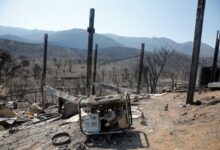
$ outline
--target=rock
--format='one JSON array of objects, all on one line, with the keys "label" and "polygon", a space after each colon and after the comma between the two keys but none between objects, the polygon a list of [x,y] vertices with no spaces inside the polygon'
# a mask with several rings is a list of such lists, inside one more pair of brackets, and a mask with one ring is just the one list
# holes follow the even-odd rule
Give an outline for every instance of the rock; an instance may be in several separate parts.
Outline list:
[{"label": "rock", "polygon": [[211,99],[215,99],[215,96],[211,96]]},{"label": "rock", "polygon": [[203,102],[196,100],[198,101],[196,101],[192,104],[197,105],[201,105],[202,103]]},{"label": "rock", "polygon": [[187,112],[183,112],[179,115],[182,116],[183,116],[187,114]]},{"label": "rock", "polygon": [[153,131],[153,129],[151,129],[147,132],[150,133],[154,132]]},{"label": "rock", "polygon": [[173,136],[173,132],[171,130],[170,135]]},{"label": "rock", "polygon": [[195,113],[192,120],[195,120],[197,116]]},{"label": "rock", "polygon": [[14,127],[13,127],[8,130],[9,134],[13,134],[17,132],[18,132],[18,128]]},{"label": "rock", "polygon": [[186,108],[187,107],[184,103],[184,105],[182,105],[182,108]]},{"label": "rock", "polygon": [[168,105],[167,103],[164,109],[164,111],[168,111]]},{"label": "rock", "polygon": [[146,118],[145,117],[142,111],[141,116],[141,124],[146,126],[147,124]]},{"label": "rock", "polygon": [[2,125],[0,125],[0,131],[5,130],[4,126]]},{"label": "rock", "polygon": [[86,150],[86,147],[84,143],[80,142],[81,143],[76,143],[74,146],[75,149],[78,150]]},{"label": "rock", "polygon": [[41,120],[37,118],[37,114],[35,113],[34,115],[33,122],[37,122]]}]

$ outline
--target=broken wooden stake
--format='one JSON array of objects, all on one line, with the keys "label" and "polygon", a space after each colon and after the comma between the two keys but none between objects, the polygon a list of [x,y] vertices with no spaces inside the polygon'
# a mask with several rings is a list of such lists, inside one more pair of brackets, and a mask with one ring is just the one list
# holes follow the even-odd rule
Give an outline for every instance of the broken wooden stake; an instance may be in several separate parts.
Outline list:
[{"label": "broken wooden stake", "polygon": [[44,53],[43,62],[43,66],[42,81],[41,87],[42,97],[42,104],[45,104],[45,98],[44,93],[43,86],[45,86],[46,74],[46,69],[47,65],[46,67],[47,63],[47,53],[48,39],[48,34],[45,34],[44,37]]},{"label": "broken wooden stake", "polygon": [[86,91],[88,98],[90,95],[91,81],[92,63],[92,57],[93,41],[93,34],[95,33],[94,24],[94,15],[95,11],[92,7],[92,9],[90,9],[90,11],[89,26],[87,30],[88,34],[88,48],[87,63],[87,76]]},{"label": "broken wooden stake", "polygon": [[142,42],[141,48],[140,57],[139,68],[138,79],[137,88],[137,92],[135,93],[140,94],[141,83],[142,73],[143,65],[144,51],[145,44],[143,43]]},{"label": "broken wooden stake", "polygon": [[[96,72],[97,60],[98,46],[98,44],[96,44],[95,47],[94,61],[94,65],[93,74],[93,82],[94,84],[96,81]],[[93,84],[92,93],[92,95],[95,95],[96,91],[95,90],[95,85]]]},{"label": "broken wooden stake", "polygon": [[193,46],[192,59],[190,72],[190,76],[188,88],[187,98],[186,103],[189,104],[193,104],[193,100],[194,96],[195,86],[197,74],[199,58],[201,42],[202,32],[203,22],[205,7],[205,0],[198,0],[197,13],[195,28],[194,39]]}]

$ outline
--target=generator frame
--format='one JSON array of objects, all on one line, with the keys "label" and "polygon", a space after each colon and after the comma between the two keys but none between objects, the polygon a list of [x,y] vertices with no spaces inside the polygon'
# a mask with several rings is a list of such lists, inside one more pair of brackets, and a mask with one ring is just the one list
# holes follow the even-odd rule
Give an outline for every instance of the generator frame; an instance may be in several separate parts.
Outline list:
[{"label": "generator frame", "polygon": [[[129,130],[132,124],[132,113],[131,108],[130,97],[128,93],[125,93],[125,96],[121,96],[121,98],[108,98],[112,96],[107,96],[99,97],[92,99],[86,99],[88,100],[83,99],[79,101],[78,109],[79,115],[79,120],[80,128],[81,132],[85,135],[96,135],[109,134],[122,133]],[[117,129],[119,130],[109,131],[101,131],[98,133],[88,133],[83,130],[82,123],[82,108],[86,108],[89,107],[93,109],[93,110],[96,109],[105,108],[103,109],[110,107],[119,107],[122,106],[124,107],[127,114],[126,117],[128,118],[126,118],[128,122],[127,127],[122,129],[120,128]]]}]

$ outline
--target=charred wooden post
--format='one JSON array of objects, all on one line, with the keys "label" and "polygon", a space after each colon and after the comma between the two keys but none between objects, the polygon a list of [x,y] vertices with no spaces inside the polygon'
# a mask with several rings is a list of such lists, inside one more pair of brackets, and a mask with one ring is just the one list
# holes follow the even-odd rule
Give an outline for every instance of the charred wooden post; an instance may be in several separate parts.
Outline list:
[{"label": "charred wooden post", "polygon": [[47,52],[48,38],[48,34],[45,34],[44,37],[44,53],[43,62],[43,66],[42,81],[41,87],[42,97],[42,103],[45,104],[45,97],[44,93],[43,86],[45,86],[46,75],[46,71],[47,67],[46,69],[47,65]]},{"label": "charred wooden post", "polygon": [[136,93],[139,94],[140,94],[141,83],[142,73],[143,65],[144,51],[145,44],[143,42],[141,46],[140,56],[139,69],[138,78],[137,89]]},{"label": "charred wooden post", "polygon": [[211,77],[211,82],[215,82],[216,75],[216,71],[218,59],[219,46],[220,42],[220,36],[219,31],[217,31],[216,42],[215,46],[215,50],[214,54],[213,63]]},{"label": "charred wooden post", "polygon": [[203,23],[204,16],[205,6],[206,1],[204,0],[198,0],[197,10],[197,14],[195,27],[194,40],[193,46],[192,59],[190,72],[190,76],[188,88],[187,98],[186,103],[189,104],[193,104],[193,100],[194,96],[195,86],[197,74],[199,58],[201,42],[202,33]]},{"label": "charred wooden post", "polygon": [[88,48],[87,63],[87,76],[86,91],[88,98],[90,95],[91,81],[92,63],[92,57],[93,41],[93,35],[95,31],[94,26],[94,15],[95,11],[92,7],[92,9],[90,9],[90,11],[89,26],[87,30],[88,34]]},{"label": "charred wooden post", "polygon": [[[98,44],[96,44],[95,47],[94,61],[94,65],[93,74],[93,82],[94,84],[96,81],[96,72],[97,60],[98,46]],[[93,84],[92,93],[92,95],[95,95],[95,85]]]}]

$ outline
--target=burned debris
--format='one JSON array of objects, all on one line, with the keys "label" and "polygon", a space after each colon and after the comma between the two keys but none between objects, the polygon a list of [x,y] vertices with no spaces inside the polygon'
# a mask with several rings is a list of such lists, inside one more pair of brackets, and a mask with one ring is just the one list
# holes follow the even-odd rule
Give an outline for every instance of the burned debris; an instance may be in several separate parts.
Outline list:
[{"label": "burned debris", "polygon": [[[98,60],[98,44],[95,44],[95,50],[93,56],[93,36],[95,33],[94,25],[95,9],[90,9],[89,26],[87,30],[88,34],[87,64],[80,66],[84,72],[80,75],[72,77],[72,73],[77,73],[72,67],[72,61],[68,61],[71,65],[68,66],[69,74],[64,70],[60,70],[60,60],[54,58],[53,60],[57,70],[62,71],[64,75],[60,77],[49,78],[54,75],[47,65],[50,64],[48,52],[48,34],[44,34],[44,41],[42,63],[42,68],[35,63],[33,76],[39,83],[35,86],[30,84],[18,92],[3,92],[10,94],[0,96],[0,140],[6,138],[12,138],[14,142],[13,135],[17,138],[22,138],[22,133],[26,132],[34,137],[30,140],[34,143],[32,149],[39,148],[34,146],[40,143],[41,147],[44,143],[52,149],[56,147],[67,149],[86,149],[87,147],[112,148],[119,148],[115,145],[122,145],[123,149],[130,148],[140,148],[147,149],[150,145],[146,133],[149,135],[153,134],[164,139],[168,137],[172,140],[180,134],[187,134],[191,136],[186,130],[180,128],[190,124],[194,131],[196,122],[208,125],[206,119],[209,117],[216,119],[219,115],[208,111],[204,113],[199,110],[209,108],[216,109],[215,105],[219,103],[218,96],[212,96],[209,89],[219,89],[219,80],[220,70],[218,66],[218,55],[220,39],[220,35],[217,31],[216,43],[213,63],[212,67],[203,66],[199,69],[199,57],[201,41],[203,20],[205,5],[205,0],[198,0],[196,24],[192,59],[190,72],[185,71],[186,75],[190,74],[189,84],[185,83],[186,79],[181,78],[179,84],[175,78],[176,72],[172,69],[176,67],[171,58],[177,59],[175,49],[171,46],[158,48],[152,53],[146,53],[145,48],[145,43],[141,43],[140,57],[135,57],[135,67],[120,68],[120,73],[116,72],[116,62],[107,74],[104,70],[100,71],[100,63]],[[1,57],[0,69],[8,61],[10,62],[11,56],[6,53],[2,53]],[[39,143],[39,137],[34,136],[40,132],[43,133],[43,140]],[[28,65],[24,58],[21,59],[19,67]],[[202,96],[207,91],[211,96],[204,100]],[[30,95],[36,97],[31,101],[24,96]],[[192,101],[195,94],[201,101]],[[108,75],[110,81],[114,82],[105,82],[104,78]],[[158,143],[162,141],[154,138],[153,142]],[[42,78],[38,77],[40,72],[42,72]],[[178,66],[180,72],[182,64]],[[172,130],[167,132],[169,126]],[[121,75],[121,81],[117,80]],[[197,107],[190,105],[192,104],[198,105]],[[113,138],[116,134],[119,138]],[[17,69],[15,65],[13,72]],[[29,77],[26,74],[25,80]],[[132,69],[132,73],[127,70]],[[126,141],[123,146],[122,141]],[[86,77],[82,75],[86,73]],[[160,79],[162,75],[164,79]],[[188,90],[188,94],[184,93]]]}]

